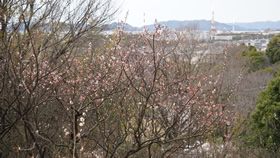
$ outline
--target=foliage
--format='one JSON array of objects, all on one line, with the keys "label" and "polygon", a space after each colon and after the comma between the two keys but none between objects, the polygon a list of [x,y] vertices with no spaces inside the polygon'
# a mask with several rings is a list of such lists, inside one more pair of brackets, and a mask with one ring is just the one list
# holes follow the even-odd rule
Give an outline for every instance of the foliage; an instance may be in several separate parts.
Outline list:
[{"label": "foliage", "polygon": [[247,60],[247,64],[246,64],[248,68],[248,71],[251,72],[258,71],[256,70],[263,69],[265,66],[265,56],[264,52],[259,51],[258,52],[254,46],[250,46],[249,49],[249,51],[243,51],[241,52],[242,56],[245,56]]},{"label": "foliage", "polygon": [[257,146],[264,147],[273,151],[275,151],[279,150],[280,144],[280,123],[279,119],[280,115],[280,76],[278,76],[278,77],[270,81],[266,89],[262,92],[260,94],[259,98],[257,102],[257,107],[256,111],[252,114],[251,119],[252,117],[252,133],[253,131],[252,137],[253,141]]},{"label": "foliage", "polygon": [[280,61],[280,35],[277,35],[273,37],[270,41],[268,45],[266,50],[266,54],[268,57],[271,63],[273,64],[279,61]]},{"label": "foliage", "polygon": [[235,33],[237,34],[233,34],[233,40],[238,40],[238,41],[242,40],[246,40],[259,39],[263,39],[267,38],[265,39],[269,38],[269,39],[273,37],[273,34],[265,35],[267,34],[257,34],[251,33],[253,34],[245,33],[240,33],[242,34]]},{"label": "foliage", "polygon": [[275,69],[271,68],[267,68],[259,70],[261,72],[268,72],[272,74],[273,74],[274,78],[275,77],[277,76],[277,71]]}]

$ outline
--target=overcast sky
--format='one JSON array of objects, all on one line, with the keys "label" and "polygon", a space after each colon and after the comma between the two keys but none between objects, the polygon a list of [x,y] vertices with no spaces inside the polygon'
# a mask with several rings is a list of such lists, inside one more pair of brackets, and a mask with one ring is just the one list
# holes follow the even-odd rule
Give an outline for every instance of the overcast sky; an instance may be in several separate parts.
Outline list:
[{"label": "overcast sky", "polygon": [[237,22],[244,22],[267,21],[280,21],[280,0],[119,0],[121,5],[121,13],[118,15],[117,20],[123,20],[127,11],[129,11],[129,15],[127,21],[127,23],[137,27],[143,26],[144,16],[144,12],[145,14],[146,24],[153,24],[156,18],[158,21],[177,20],[199,20],[203,19],[207,20],[211,20],[212,16],[212,9],[215,13],[215,21],[227,23],[231,23],[235,20]]}]

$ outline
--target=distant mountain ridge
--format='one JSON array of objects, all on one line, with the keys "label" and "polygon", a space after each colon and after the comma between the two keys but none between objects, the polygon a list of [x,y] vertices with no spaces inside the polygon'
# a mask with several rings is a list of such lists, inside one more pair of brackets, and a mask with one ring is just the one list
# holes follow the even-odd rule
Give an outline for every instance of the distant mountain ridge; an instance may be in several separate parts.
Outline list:
[{"label": "distant mountain ridge", "polygon": [[[118,22],[114,22],[108,25],[105,25],[104,28],[104,30],[113,30],[118,28],[122,26],[122,23]],[[143,30],[142,28],[138,27],[134,27],[131,25],[128,24],[124,25],[124,30],[127,31],[138,31]]]},{"label": "distant mountain ridge", "polygon": [[280,21],[272,22],[274,21],[262,21],[264,22],[259,22],[243,23],[236,23],[236,25],[246,28],[250,29],[254,29],[261,30],[270,29],[274,30],[276,29],[280,29]]},{"label": "distant mountain ridge", "polygon": [[[210,30],[211,26],[211,21],[209,20],[198,20],[180,21],[174,21],[176,20],[172,21],[159,22],[159,24],[164,25],[170,27],[174,29],[177,29],[183,26],[186,26],[190,24],[196,24],[198,25],[200,30],[206,31]],[[217,30],[232,30],[232,25],[230,25],[223,23],[215,22],[215,26]],[[237,26],[236,25],[235,30],[238,31],[246,30],[246,28],[242,28],[242,27]],[[154,26],[153,25],[149,25],[145,27],[148,29],[153,29]]]},{"label": "distant mountain ridge", "polygon": [[[234,26],[235,31],[259,31],[267,29],[271,29],[273,30],[280,29],[280,21],[272,22],[274,21],[265,21],[261,22],[257,22],[241,23],[235,23]],[[198,25],[200,30],[205,31],[210,30],[211,26],[211,21],[209,20],[188,20],[182,21],[172,20],[168,20],[170,21],[166,21],[158,22],[158,24],[164,25],[173,29],[178,29],[181,27],[186,26],[190,24],[196,24]],[[233,25],[232,23],[222,23],[215,21],[215,26],[217,30],[230,31],[232,31]],[[126,31],[140,31],[144,29],[141,27],[135,27],[131,25],[127,24],[124,29]],[[106,26],[105,30],[111,30],[116,29],[119,23],[115,22],[111,24]],[[150,24],[152,25],[145,25],[146,29],[150,30],[154,30],[154,24]]]}]

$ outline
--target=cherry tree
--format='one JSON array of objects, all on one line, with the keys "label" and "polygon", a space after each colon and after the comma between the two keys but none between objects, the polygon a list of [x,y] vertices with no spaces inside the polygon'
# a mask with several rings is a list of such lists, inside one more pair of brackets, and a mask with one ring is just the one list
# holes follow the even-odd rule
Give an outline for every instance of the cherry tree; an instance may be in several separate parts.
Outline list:
[{"label": "cherry tree", "polygon": [[68,89],[63,86],[68,78],[68,66],[79,49],[77,45],[87,32],[99,32],[102,26],[112,18],[116,11],[112,5],[113,1],[88,1],[84,0],[76,1],[64,1],[50,0],[46,1],[36,0],[25,1],[25,0],[0,1],[0,73],[0,111],[1,115],[0,124],[0,144],[4,157],[22,157],[39,155],[40,157],[49,156],[56,153],[55,147],[59,147],[68,148],[68,146],[57,140],[61,137],[61,131],[56,130],[62,126],[60,118],[66,119],[62,108],[56,102],[62,98],[66,99],[69,94],[64,94],[60,93],[62,88]]},{"label": "cherry tree", "polygon": [[[170,39],[172,33],[170,30],[160,26],[156,26],[155,32],[146,31],[138,37],[123,46],[121,40],[113,40],[122,38],[122,31],[120,30],[112,40],[115,46],[107,49],[101,56],[104,61],[103,65],[114,67],[114,72],[104,78],[109,77],[111,82],[105,82],[114,88],[108,88],[100,90],[108,94],[102,99],[101,104],[92,104],[88,107],[94,107],[96,115],[102,114],[103,119],[97,119],[94,128],[87,127],[92,134],[90,137],[84,136],[85,145],[81,143],[81,147],[86,154],[89,150],[104,156],[119,157],[142,156],[162,156],[175,155],[187,148],[195,148],[197,140],[204,139],[212,133],[219,127],[230,124],[230,117],[234,117],[233,113],[229,110],[225,111],[223,109],[228,103],[233,91],[226,97],[220,98],[223,75],[223,71],[219,74],[208,75],[202,74],[198,74],[194,75],[190,73],[188,68],[182,69],[185,65],[185,62],[175,62],[172,58],[172,53],[176,52],[180,46],[180,38],[175,34],[177,40]],[[89,120],[96,116],[86,114],[86,120]]]},{"label": "cherry tree", "polygon": [[[105,39],[103,45],[99,50],[93,49],[89,42],[88,49],[78,47],[79,43],[85,33],[99,28],[98,26],[114,13],[109,12],[111,5],[111,0],[104,3],[97,1],[80,1],[82,9],[76,8],[80,5],[69,4],[64,1],[31,1],[27,3],[23,1],[12,1],[10,8],[5,4],[1,2],[1,6],[12,10],[6,13],[6,19],[1,18],[1,49],[5,51],[0,54],[1,104],[1,126],[0,137],[5,156],[13,156],[26,157],[30,156],[51,157],[57,156],[68,157],[99,156],[104,157],[175,156],[187,149],[189,151],[199,145],[196,141],[205,139],[220,127],[230,123],[229,117],[233,116],[230,110],[224,111],[232,92],[221,98],[221,89],[224,72],[209,74],[192,73],[191,64],[186,64],[185,56],[180,56],[185,60],[175,60],[174,55],[183,50],[184,42],[181,36],[162,26],[155,24],[155,31],[146,31],[127,42],[125,34],[121,28]],[[102,12],[98,18],[90,19],[91,15]],[[12,32],[7,29],[10,27],[14,28]],[[65,7],[60,9],[60,4]],[[71,11],[66,10],[73,7]],[[76,17],[75,12],[79,11]],[[69,13],[66,17],[65,13]]]}]

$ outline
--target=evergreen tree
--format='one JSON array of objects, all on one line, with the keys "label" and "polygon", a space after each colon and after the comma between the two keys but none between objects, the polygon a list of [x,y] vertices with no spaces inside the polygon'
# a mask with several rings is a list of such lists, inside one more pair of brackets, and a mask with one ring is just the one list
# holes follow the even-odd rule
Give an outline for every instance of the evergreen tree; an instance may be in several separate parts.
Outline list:
[{"label": "evergreen tree", "polygon": [[251,119],[252,117],[252,130],[253,134],[252,135],[253,141],[257,146],[266,148],[275,152],[277,154],[280,146],[280,120],[279,122],[280,114],[280,75],[278,75],[278,77],[272,80],[271,80],[266,89],[262,92],[260,94],[259,98],[257,102],[257,107],[256,111],[252,114]]},{"label": "evergreen tree", "polygon": [[271,63],[273,63],[273,64],[279,61],[280,61],[280,34],[278,35],[273,37],[272,40],[271,39],[266,50],[266,53]]},{"label": "evergreen tree", "polygon": [[247,67],[249,72],[254,72],[264,68],[265,66],[266,60],[264,52],[258,51],[257,50],[254,46],[250,46],[249,49],[249,51],[245,51],[241,52],[243,57],[245,57],[247,62],[246,67]]}]

